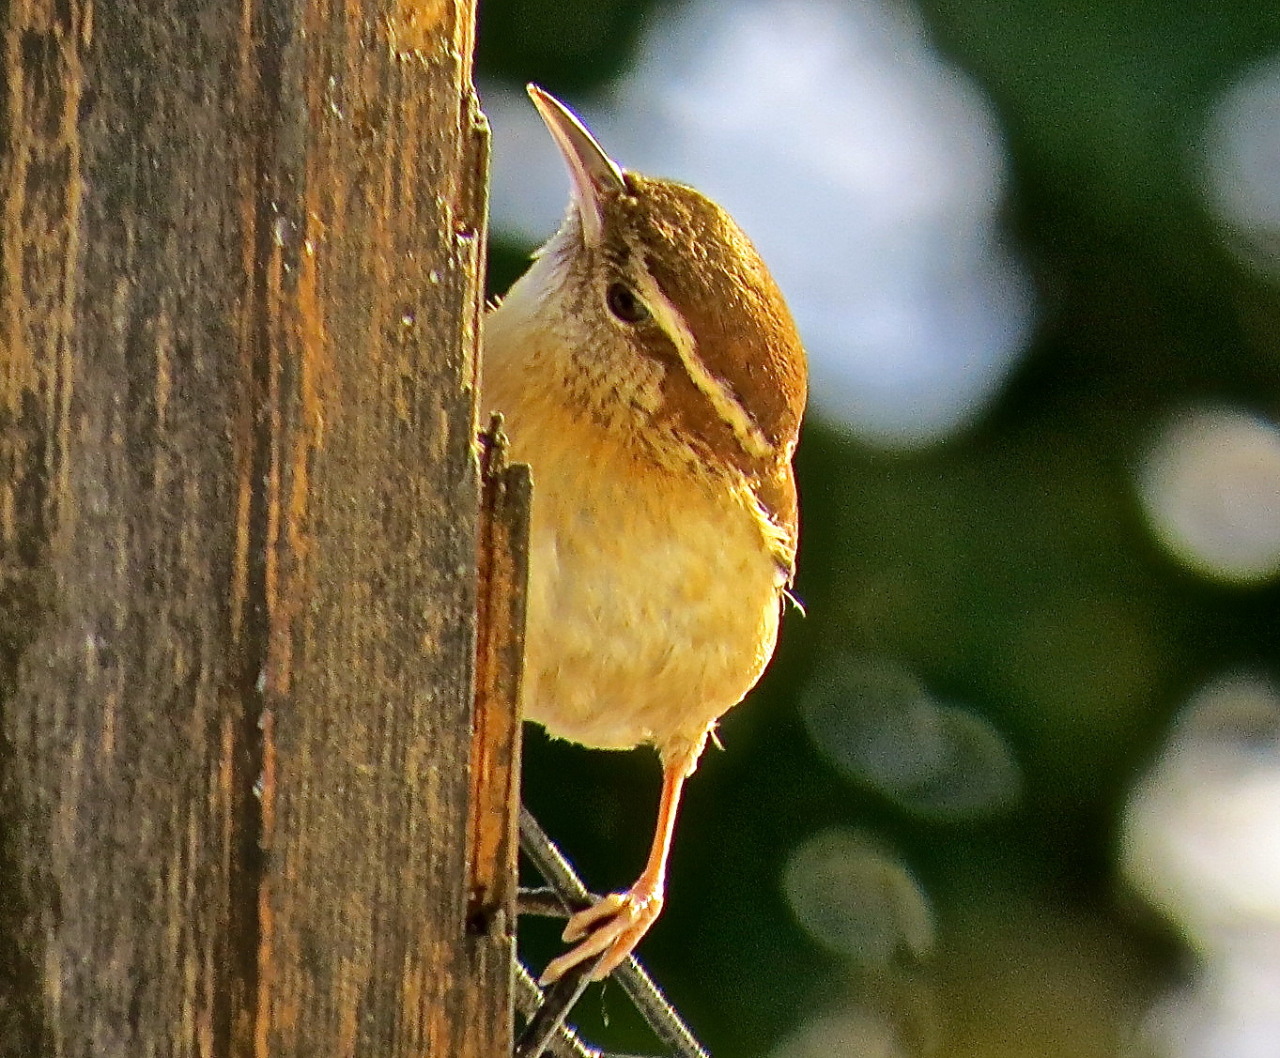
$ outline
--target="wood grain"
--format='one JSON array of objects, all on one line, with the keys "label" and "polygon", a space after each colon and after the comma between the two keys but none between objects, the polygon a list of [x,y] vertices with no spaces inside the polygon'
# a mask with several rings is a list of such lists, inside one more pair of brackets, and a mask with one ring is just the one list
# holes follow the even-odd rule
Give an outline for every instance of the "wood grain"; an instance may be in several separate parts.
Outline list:
[{"label": "wood grain", "polygon": [[13,0],[4,8],[0,130],[0,1011],[0,1055],[115,1055],[451,1055],[477,996],[475,938],[466,934],[478,493],[473,397],[480,322],[487,134],[470,88],[471,3],[248,0],[242,5]]}]

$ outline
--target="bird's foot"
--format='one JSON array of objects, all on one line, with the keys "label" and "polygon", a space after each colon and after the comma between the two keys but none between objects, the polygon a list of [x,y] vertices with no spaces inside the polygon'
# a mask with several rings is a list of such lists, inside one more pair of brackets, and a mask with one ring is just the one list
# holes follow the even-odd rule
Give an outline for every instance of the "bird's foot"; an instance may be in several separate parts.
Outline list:
[{"label": "bird's foot", "polygon": [[575,914],[569,919],[561,938],[567,942],[579,941],[577,945],[548,964],[539,980],[544,986],[555,981],[571,968],[603,954],[590,976],[592,980],[603,980],[626,959],[659,916],[664,901],[661,890],[638,883],[630,891],[606,896],[590,907]]}]

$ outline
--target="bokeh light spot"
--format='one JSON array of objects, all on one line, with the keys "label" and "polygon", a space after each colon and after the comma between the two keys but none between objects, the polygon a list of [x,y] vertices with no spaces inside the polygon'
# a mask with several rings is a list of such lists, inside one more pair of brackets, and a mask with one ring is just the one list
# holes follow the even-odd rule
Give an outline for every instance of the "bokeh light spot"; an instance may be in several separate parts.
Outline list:
[{"label": "bokeh light spot", "polygon": [[772,1052],[771,1058],[909,1058],[911,1052],[903,1044],[895,1027],[882,1015],[856,1008],[823,1012],[809,1017],[786,1037]]},{"label": "bokeh light spot", "polygon": [[[1280,696],[1270,683],[1253,676],[1229,675],[1210,683],[1189,702],[1155,768],[1134,793],[1129,805],[1121,860],[1126,874],[1152,903],[1181,925],[1196,945],[1207,952],[1230,940],[1231,930],[1244,926],[1280,928]],[[1276,958],[1280,962],[1280,934],[1274,940]]]},{"label": "bokeh light spot", "polygon": [[805,690],[802,701],[803,714],[813,743],[847,776],[877,790],[902,807],[919,814],[942,819],[972,818],[1004,809],[1015,801],[1021,789],[1020,771],[1005,740],[988,722],[968,711],[934,701],[914,676],[897,665],[877,659],[838,656],[821,665]]},{"label": "bokeh light spot", "polygon": [[1224,408],[1187,413],[1175,420],[1153,444],[1140,474],[1141,496],[1152,527],[1161,543],[1186,566],[1208,576],[1228,582],[1247,583],[1269,578],[1280,569],[1280,433],[1273,424],[1241,411]]},{"label": "bokeh light spot", "polygon": [[1186,706],[1156,764],[1132,794],[1127,808],[1120,856],[1122,870],[1138,891],[1180,928],[1201,956],[1199,964],[1181,987],[1171,991],[1151,1010],[1143,1029],[1152,1052],[1164,1058],[1269,1058],[1279,1053],[1280,1029],[1280,697],[1271,681],[1252,674],[1229,673],[1207,684]]},{"label": "bokeh light spot", "polygon": [[1280,164],[1280,56],[1272,56],[1250,68],[1217,100],[1210,115],[1205,142],[1205,167],[1209,205],[1245,256],[1268,271],[1280,270]]},{"label": "bokeh light spot", "polygon": [[783,890],[798,922],[812,938],[825,947],[865,966],[886,966],[902,954],[919,957],[927,953],[933,943],[934,929],[930,907],[921,889],[904,867],[854,831],[830,830],[811,837],[794,851],[784,871]]}]

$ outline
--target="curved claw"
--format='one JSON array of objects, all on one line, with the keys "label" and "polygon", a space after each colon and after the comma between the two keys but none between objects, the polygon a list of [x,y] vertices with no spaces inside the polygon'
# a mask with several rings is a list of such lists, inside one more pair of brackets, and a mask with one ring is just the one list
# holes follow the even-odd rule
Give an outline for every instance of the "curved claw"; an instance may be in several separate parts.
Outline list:
[{"label": "curved claw", "polygon": [[591,980],[603,980],[626,959],[659,916],[663,903],[662,894],[634,888],[630,892],[609,894],[592,906],[571,917],[563,933],[563,939],[569,942],[580,941],[574,948],[552,960],[541,975],[540,982],[544,986],[558,980],[567,970],[603,953],[603,957],[590,975]]}]

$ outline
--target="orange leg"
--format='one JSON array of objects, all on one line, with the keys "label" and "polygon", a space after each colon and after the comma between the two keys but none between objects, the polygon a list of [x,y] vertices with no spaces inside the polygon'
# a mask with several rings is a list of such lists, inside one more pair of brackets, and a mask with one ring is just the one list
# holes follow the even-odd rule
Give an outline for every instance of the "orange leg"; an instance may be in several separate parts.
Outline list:
[{"label": "orange leg", "polygon": [[628,892],[609,894],[592,906],[571,916],[563,934],[565,942],[579,942],[576,946],[548,964],[539,982],[545,985],[555,981],[571,968],[602,953],[604,957],[592,972],[592,980],[602,980],[627,958],[658,917],[663,906],[665,877],[683,784],[695,769],[706,738],[706,733],[693,745],[686,743],[673,751],[663,753],[663,784],[653,842],[644,870]]}]

